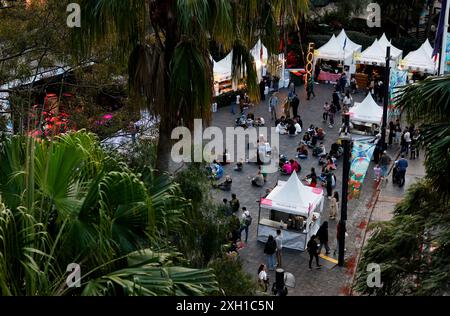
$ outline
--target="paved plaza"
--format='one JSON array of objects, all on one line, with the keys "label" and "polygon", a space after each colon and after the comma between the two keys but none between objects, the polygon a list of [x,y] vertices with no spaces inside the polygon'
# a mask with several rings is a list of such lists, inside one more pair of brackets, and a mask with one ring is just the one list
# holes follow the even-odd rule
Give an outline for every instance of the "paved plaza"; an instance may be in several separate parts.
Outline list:
[{"label": "paved plaza", "polygon": [[[346,266],[342,268],[335,265],[334,260],[338,258],[332,254],[336,246],[336,220],[329,220],[328,203],[326,198],[322,219],[329,221],[329,244],[331,248],[331,260],[321,259],[322,270],[308,270],[308,263],[309,257],[307,253],[285,249],[283,255],[283,268],[294,275],[296,279],[296,287],[289,290],[289,295],[321,295],[332,296],[349,294],[349,289],[357,260],[357,257],[377,193],[373,175],[373,165],[370,165],[360,197],[349,202],[347,228],[348,236],[346,240]],[[266,189],[275,187],[278,180],[285,180],[289,178],[278,173],[268,175],[267,182],[264,188],[258,188],[251,185],[251,179],[257,174],[258,168],[255,164],[245,164],[243,172],[237,172],[233,170],[234,164],[225,166],[225,175],[231,175],[233,180],[231,192],[225,192],[218,190],[213,190],[213,197],[219,204],[223,198],[231,199],[231,193],[237,194],[241,207],[245,206],[250,212],[254,220],[250,228],[248,242],[240,252],[240,256],[247,272],[256,277],[256,272],[259,264],[267,262],[263,252],[264,244],[257,241],[257,223],[259,208],[258,203],[260,196],[265,194]],[[324,141],[327,151],[337,139],[341,120],[341,116],[337,114],[335,128],[329,128],[326,123],[322,122],[323,104],[332,100],[333,85],[320,84],[315,86],[316,97],[307,102],[304,87],[297,87],[296,91],[301,101],[299,112],[302,119],[304,132],[311,124],[324,128],[327,134]],[[237,115],[231,114],[231,107],[220,108],[214,115],[212,125],[219,127],[224,131],[226,127],[233,127]],[[296,157],[296,150],[303,134],[294,138],[284,135],[280,135],[280,147],[279,152],[290,158]],[[271,119],[266,100],[247,111],[254,113],[256,117],[264,117],[267,127],[273,127],[274,123]],[[302,170],[299,174],[300,179],[305,177],[313,166],[320,173],[321,168],[318,164],[318,159],[312,156],[310,151],[309,159],[300,161]],[[338,161],[336,173],[337,183],[336,189],[341,197],[341,182],[342,176],[341,157]],[[355,102],[361,102],[365,96],[362,92],[353,96]],[[287,97],[287,90],[281,90],[279,96],[281,101]],[[395,147],[388,150],[393,159],[399,149]],[[403,189],[394,193],[397,198],[402,196]],[[268,211],[261,211],[261,217],[268,217]],[[273,282],[275,278],[274,272],[270,272],[270,277]],[[270,141],[270,130],[268,137]]]}]

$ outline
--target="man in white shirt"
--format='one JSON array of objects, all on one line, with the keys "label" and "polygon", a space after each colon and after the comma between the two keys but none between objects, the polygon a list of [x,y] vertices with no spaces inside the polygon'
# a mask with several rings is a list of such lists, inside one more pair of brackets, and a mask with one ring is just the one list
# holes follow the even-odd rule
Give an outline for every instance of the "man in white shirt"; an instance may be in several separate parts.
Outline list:
[{"label": "man in white shirt", "polygon": [[277,268],[280,268],[282,264],[282,254],[283,242],[283,238],[281,234],[281,230],[277,230],[277,235],[275,238],[276,243],[277,247],[276,251],[277,263]]},{"label": "man in white shirt", "polygon": [[274,93],[269,100],[269,110],[272,116],[272,120],[277,120],[277,115],[279,100],[277,94],[278,93]]}]

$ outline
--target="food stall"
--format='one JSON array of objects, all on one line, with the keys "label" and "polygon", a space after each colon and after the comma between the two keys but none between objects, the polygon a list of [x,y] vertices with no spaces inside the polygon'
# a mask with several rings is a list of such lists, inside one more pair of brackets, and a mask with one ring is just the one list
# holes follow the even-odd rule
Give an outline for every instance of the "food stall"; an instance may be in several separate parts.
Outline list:
[{"label": "food stall", "polygon": [[437,65],[432,56],[433,50],[427,38],[426,42],[417,50],[410,52],[404,59],[400,61],[399,70],[406,70],[411,73],[429,74],[434,75],[437,70]]},{"label": "food stall", "polygon": [[315,56],[316,64],[321,68],[318,78],[319,81],[332,82],[337,82],[345,68],[348,67],[350,73],[354,73],[354,55],[361,52],[362,46],[355,43],[350,40],[344,30],[337,36],[333,35],[327,43],[315,51]]},{"label": "food stall", "polygon": [[383,107],[378,105],[375,101],[370,92],[362,103],[355,103],[354,107],[350,108],[350,115],[352,130],[353,133],[367,135],[373,135],[377,134],[380,130],[382,120],[383,112]]},{"label": "food stall", "polygon": [[312,235],[316,234],[320,227],[321,215],[324,203],[323,190],[319,188],[308,187],[302,184],[296,173],[293,173],[288,181],[278,181],[278,184],[267,197],[261,199],[258,218],[257,237],[259,242],[266,242],[270,234],[275,237],[278,229],[282,230],[283,242],[283,248],[305,251],[309,240]]},{"label": "food stall", "polygon": [[391,42],[387,38],[384,33],[380,39],[376,39],[373,44],[361,53],[356,55],[356,77],[359,89],[366,89],[369,85],[369,81],[377,78],[378,77],[383,77],[385,64],[386,64],[386,58],[387,46],[391,47],[391,68],[397,68],[400,63],[403,51],[393,46]]}]

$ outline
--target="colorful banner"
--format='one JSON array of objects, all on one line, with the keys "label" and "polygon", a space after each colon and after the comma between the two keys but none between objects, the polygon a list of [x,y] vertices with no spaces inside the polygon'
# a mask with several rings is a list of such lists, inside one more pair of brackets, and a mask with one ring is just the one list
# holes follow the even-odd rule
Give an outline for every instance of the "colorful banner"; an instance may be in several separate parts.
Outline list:
[{"label": "colorful banner", "polygon": [[450,34],[448,34],[447,37],[446,58],[446,67],[444,69],[445,73],[450,73]]},{"label": "colorful banner", "polygon": [[374,152],[375,146],[368,141],[364,141],[354,141],[352,153],[350,173],[349,182],[349,200],[359,198],[362,188],[362,186]]},{"label": "colorful banner", "polygon": [[395,104],[394,99],[396,96],[396,92],[398,88],[407,84],[408,76],[408,71],[404,71],[395,69],[392,69],[390,75],[390,98],[389,107],[388,120],[391,120],[399,116],[400,114],[399,110],[395,109]]}]

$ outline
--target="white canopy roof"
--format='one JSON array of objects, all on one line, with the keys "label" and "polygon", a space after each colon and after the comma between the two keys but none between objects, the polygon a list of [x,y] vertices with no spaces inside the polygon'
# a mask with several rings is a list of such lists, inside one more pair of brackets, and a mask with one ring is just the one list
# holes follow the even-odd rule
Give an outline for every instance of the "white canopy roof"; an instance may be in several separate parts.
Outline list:
[{"label": "white canopy roof", "polygon": [[317,50],[318,53],[316,57],[317,59],[334,60],[340,61],[345,60],[352,57],[353,51],[350,49],[345,49],[344,51],[343,45],[342,43],[342,46],[334,34],[329,41]]},{"label": "white canopy roof", "polygon": [[432,56],[433,51],[430,52],[431,44],[429,48],[426,44],[430,45],[429,44],[428,40],[417,50],[409,53],[404,59],[400,69],[406,69],[414,71],[415,70],[422,71],[426,73],[433,74],[436,72],[436,64],[433,59]]},{"label": "white canopy roof", "polygon": [[219,81],[231,79],[232,75],[232,57],[233,52],[230,52],[226,57],[218,62],[213,61],[213,67],[214,79],[215,81]]},{"label": "white canopy roof", "polygon": [[258,67],[258,63],[259,61],[260,65],[267,63],[268,57],[268,52],[267,48],[263,45],[262,41],[259,39],[255,46],[251,51],[252,56],[253,54],[254,59],[257,64],[257,69]]},{"label": "white canopy roof", "polygon": [[392,45],[391,41],[388,40],[385,34],[384,33],[380,39],[379,38],[379,43],[383,48],[384,52],[384,56],[386,56],[386,47],[389,46],[391,47],[391,56],[394,60],[395,59],[401,58],[403,51],[397,48]]},{"label": "white canopy roof", "polygon": [[386,59],[386,50],[387,46],[391,46],[391,57],[396,65],[397,64],[402,55],[402,51],[396,48],[388,41],[388,40],[384,33],[383,35],[379,40],[375,40],[373,44],[361,53],[361,57],[357,59],[359,63],[372,64],[376,64],[381,66],[385,65]]},{"label": "white canopy roof", "polygon": [[362,103],[355,103],[354,107],[350,109],[350,116],[352,121],[369,123],[381,125],[382,118],[383,114],[383,107],[379,106],[375,101],[370,92]]},{"label": "white canopy roof", "polygon": [[349,39],[344,29],[343,28],[341,32],[337,37],[337,39],[340,45],[340,47],[344,48],[345,45],[346,50],[350,50],[353,52],[351,53],[357,52],[361,52],[362,46],[358,44],[355,43]]},{"label": "white canopy roof", "polygon": [[429,56],[432,56],[433,54],[434,49],[433,48],[430,43],[428,39],[427,38],[423,45],[422,43],[422,48],[424,48]]},{"label": "white canopy roof", "polygon": [[295,172],[294,172],[288,181],[279,181],[278,184],[266,198],[262,200],[261,205],[262,208],[271,209],[295,215],[303,216],[308,218],[311,212],[313,212],[319,206],[322,212],[324,198],[323,195],[323,189],[308,187],[302,184]]}]

